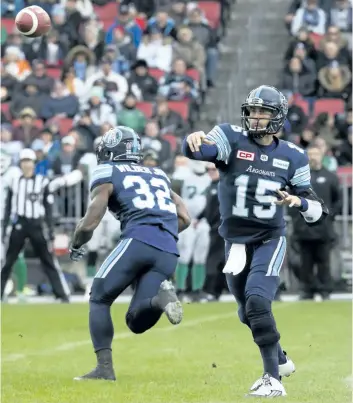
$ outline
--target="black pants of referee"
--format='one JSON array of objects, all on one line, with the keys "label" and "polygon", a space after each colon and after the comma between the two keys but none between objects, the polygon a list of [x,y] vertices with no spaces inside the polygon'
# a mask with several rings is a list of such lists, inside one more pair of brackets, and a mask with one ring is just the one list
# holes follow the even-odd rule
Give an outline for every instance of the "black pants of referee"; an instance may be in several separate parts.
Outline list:
[{"label": "black pants of referee", "polygon": [[225,276],[222,271],[225,265],[225,247],[223,238],[219,236],[218,231],[210,231],[210,246],[209,251],[206,262],[206,280],[204,288],[204,291],[212,295],[217,299],[221,296],[222,292],[226,287]]},{"label": "black pants of referee", "polygon": [[[299,275],[301,283],[302,292],[308,296],[312,296],[316,292],[323,294],[328,294],[332,292],[332,280],[330,270],[330,255],[332,247],[330,242],[324,242],[319,240],[315,241],[299,241],[300,245],[301,267],[299,271]],[[317,270],[315,275],[315,265]]]},{"label": "black pants of referee", "polygon": [[32,220],[24,218],[20,218],[13,226],[9,240],[5,263],[1,271],[1,299],[3,296],[6,284],[11,274],[12,268],[25,244],[26,239],[29,239],[36,254],[41,261],[46,274],[51,284],[55,296],[63,300],[67,300],[69,291],[65,278],[55,261],[53,256],[49,250],[47,241],[44,236],[42,226],[40,220]]}]

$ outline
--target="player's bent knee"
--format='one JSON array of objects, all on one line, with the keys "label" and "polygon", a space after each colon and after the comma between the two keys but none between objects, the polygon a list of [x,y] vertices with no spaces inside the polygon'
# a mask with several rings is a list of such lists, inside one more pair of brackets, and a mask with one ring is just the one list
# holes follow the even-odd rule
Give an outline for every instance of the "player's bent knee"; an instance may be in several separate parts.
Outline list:
[{"label": "player's bent knee", "polygon": [[113,304],[115,298],[108,295],[104,290],[102,282],[99,281],[99,279],[94,279],[93,282],[91,289],[89,301],[101,304],[112,305],[112,302]]},{"label": "player's bent knee", "polygon": [[271,302],[265,298],[257,295],[250,295],[247,299],[245,307],[245,314],[248,319],[255,343],[260,346],[271,344],[278,342],[280,338],[280,334],[277,330],[276,325],[271,309]]},{"label": "player's bent knee", "polygon": [[246,315],[245,308],[245,306],[241,305],[243,306],[239,306],[238,311],[238,315],[240,322],[248,326],[250,326],[248,319]]},{"label": "player's bent knee", "polygon": [[126,323],[128,327],[131,331],[132,332],[136,334],[141,334],[148,330],[144,325],[135,319],[135,315],[132,313],[128,312],[125,317]]}]

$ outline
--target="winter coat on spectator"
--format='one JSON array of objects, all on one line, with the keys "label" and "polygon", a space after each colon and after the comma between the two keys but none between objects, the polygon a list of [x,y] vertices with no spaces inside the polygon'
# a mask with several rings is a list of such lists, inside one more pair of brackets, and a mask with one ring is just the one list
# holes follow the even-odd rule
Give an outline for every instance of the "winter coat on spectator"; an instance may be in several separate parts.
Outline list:
[{"label": "winter coat on spectator", "polygon": [[137,53],[137,59],[145,60],[150,68],[157,68],[164,71],[170,71],[172,59],[172,45],[169,43],[165,44],[163,40],[159,40],[157,41],[151,41],[146,43],[142,42],[138,48]]},{"label": "winter coat on spectator", "polygon": [[322,68],[326,66],[335,61],[336,61],[341,65],[351,66],[352,65],[352,61],[351,56],[347,50],[348,49],[341,49],[338,54],[334,59],[332,59],[326,56],[323,52],[319,51],[317,57],[316,64],[318,72],[321,68]]},{"label": "winter coat on spectator", "polygon": [[138,75],[134,72],[132,72],[129,79],[129,87],[132,88],[133,84],[137,86],[142,95],[142,99],[145,101],[152,101],[154,100],[158,90],[158,83],[156,79],[147,73],[146,75],[142,76]]},{"label": "winter coat on spectator", "polygon": [[317,56],[317,51],[313,43],[309,41],[302,42],[297,39],[294,39],[289,45],[285,54],[285,60],[288,61],[293,57],[294,53],[295,50],[299,43],[303,44],[305,48],[307,53],[307,57],[311,59],[316,60]]},{"label": "winter coat on spectator", "polygon": [[152,17],[148,22],[145,32],[147,34],[149,34],[153,32],[158,31],[165,37],[169,36],[175,39],[176,39],[177,33],[175,27],[175,23],[172,18],[168,18],[167,22],[165,26],[166,27],[160,27],[155,17]]},{"label": "winter coat on spectator", "polygon": [[48,96],[44,101],[40,116],[44,119],[47,120],[57,115],[63,114],[70,118],[72,118],[78,113],[79,109],[79,104],[78,99],[75,95],[71,95],[67,89],[66,95],[59,97]]},{"label": "winter coat on spectator", "polygon": [[181,116],[175,111],[169,110],[167,114],[162,116],[155,113],[153,114],[152,119],[157,121],[161,130],[161,135],[168,134],[173,134],[178,137],[181,138],[185,136],[188,130],[188,126]]},{"label": "winter coat on spectator", "polygon": [[291,105],[288,110],[287,118],[291,125],[291,131],[298,134],[302,133],[308,122],[308,118],[305,114],[303,110],[303,109],[296,105]]},{"label": "winter coat on spectator", "polygon": [[339,66],[340,74],[334,77],[330,75],[331,67],[324,67],[320,70],[318,74],[318,78],[320,86],[318,90],[318,96],[326,98],[342,98],[347,99],[351,91],[351,73],[347,66]]},{"label": "winter coat on spectator", "polygon": [[37,87],[40,94],[45,95],[50,94],[53,88],[54,84],[54,79],[46,74],[40,77],[39,77],[34,74],[30,74],[23,82],[23,88],[24,86],[33,84]]},{"label": "winter coat on spectator", "polygon": [[86,89],[88,93],[94,85],[95,81],[99,80],[103,80],[106,82],[111,82],[116,84],[117,90],[115,94],[114,101],[121,103],[125,98],[128,91],[128,85],[127,81],[125,77],[117,73],[111,72],[106,76],[102,71],[98,71],[98,72],[89,77],[86,82]]},{"label": "winter coat on spectator", "polygon": [[[93,6],[91,0],[77,0],[75,1],[76,5],[76,9],[84,19],[88,19],[92,17],[94,15],[94,11]],[[60,0],[61,5],[64,7],[65,7],[66,3],[67,0]]]},{"label": "winter coat on spectator", "polygon": [[[20,87],[18,80],[14,77],[6,72],[5,73],[1,75],[1,87],[2,87],[6,88],[7,92],[6,101],[11,100],[13,96]],[[1,100],[4,101],[4,99]]]},{"label": "winter coat on spectator", "polygon": [[281,88],[283,89],[292,91],[292,92],[301,94],[303,96],[309,96],[315,94],[316,84],[316,76],[311,72],[303,65],[301,73],[291,73],[288,67],[286,67],[284,74]]},{"label": "winter coat on spectator", "polygon": [[138,133],[142,133],[144,129],[146,122],[146,118],[144,114],[139,110],[135,108],[129,109],[131,108],[124,107],[117,115],[117,124],[131,128],[134,130]]},{"label": "winter coat on spectator", "polygon": [[[72,66],[74,67],[76,77],[84,81],[85,80],[96,72],[96,58],[94,53],[85,46],[79,45],[71,49],[65,58],[64,65],[66,69]],[[85,56],[85,61],[77,61],[76,58],[80,54]]]},{"label": "winter coat on spectator", "polygon": [[177,100],[178,94],[182,95],[183,91],[182,89],[184,82],[190,89],[190,94],[193,99],[197,99],[198,95],[197,85],[195,81],[189,76],[185,75],[178,75],[174,73],[170,73],[163,77],[160,81],[160,86],[159,93],[163,96],[169,99]]},{"label": "winter coat on spectator", "polygon": [[140,27],[133,21],[131,21],[126,24],[121,24],[118,19],[117,21],[112,24],[108,29],[106,33],[105,42],[107,44],[111,44],[113,41],[113,35],[114,29],[120,25],[125,29],[125,31],[131,35],[133,45],[137,48],[139,45],[141,41],[142,35],[142,31]]},{"label": "winter coat on spectator", "polygon": [[19,126],[15,128],[14,127],[13,134],[13,138],[12,136],[13,141],[18,141],[22,142],[25,148],[30,147],[33,141],[34,140],[39,137],[40,133],[40,130],[36,127],[27,127]]},{"label": "winter coat on spectator", "polygon": [[[156,0],[122,0],[120,4],[123,5],[128,5],[128,7],[131,3],[136,8],[137,12],[146,14],[147,17],[151,17],[155,13],[156,9],[156,3],[160,4],[160,1]],[[101,1],[103,0],[98,0]]]},{"label": "winter coat on spectator", "polygon": [[42,109],[43,103],[46,96],[39,94],[35,94],[31,95],[25,90],[17,92],[18,93],[14,94],[12,100],[10,104],[10,111],[12,116],[17,117],[17,116],[21,110],[27,107],[31,108],[35,111],[37,116],[39,116]]},{"label": "winter coat on spectator", "polygon": [[57,66],[62,65],[68,51],[68,47],[66,43],[58,41],[57,39],[56,43],[51,41],[50,42],[47,40],[47,36],[42,36],[40,44],[36,57],[39,59],[44,61],[46,65]]},{"label": "winter coat on spectator", "polygon": [[93,105],[89,102],[82,108],[84,113],[80,113],[74,117],[74,125],[79,121],[83,114],[89,114],[92,124],[96,126],[100,126],[104,123],[109,123],[113,126],[117,125],[116,124],[116,117],[113,107],[105,103],[103,99],[99,105]]},{"label": "winter coat on spectator", "polygon": [[325,12],[321,8],[317,8],[313,10],[309,10],[303,7],[298,9],[292,22],[291,28],[291,32],[294,37],[298,32],[301,27],[306,27],[309,31],[320,35],[324,35],[326,30],[326,20],[327,20]]},{"label": "winter coat on spectator", "polygon": [[171,147],[169,143],[161,137],[153,138],[146,136],[142,136],[141,139],[142,147],[144,150],[147,149],[151,149],[157,152],[159,160],[159,164],[165,169],[164,163],[171,159]]},{"label": "winter coat on spectator", "polygon": [[186,25],[192,30],[194,38],[205,48],[216,47],[217,43],[217,36],[214,30],[205,22],[197,23],[192,23],[187,20],[183,23]]},{"label": "winter coat on spectator", "polygon": [[187,43],[183,43],[175,42],[173,45],[173,61],[177,59],[183,59],[188,67],[196,68],[198,70],[202,73],[204,70],[206,58],[205,51],[201,44],[194,40]]},{"label": "winter coat on spectator", "polygon": [[131,36],[127,35],[126,34],[122,40],[123,41],[114,41],[108,46],[111,48],[115,47],[114,48],[117,53],[121,56],[125,58],[130,64],[133,64],[136,60],[136,53],[137,51],[132,41],[132,40]]},{"label": "winter coat on spectator", "polygon": [[336,27],[340,28],[341,32],[346,32],[351,33],[352,31],[352,6],[350,6],[341,10],[334,5],[331,9],[328,14],[328,26],[331,25],[338,26]]}]

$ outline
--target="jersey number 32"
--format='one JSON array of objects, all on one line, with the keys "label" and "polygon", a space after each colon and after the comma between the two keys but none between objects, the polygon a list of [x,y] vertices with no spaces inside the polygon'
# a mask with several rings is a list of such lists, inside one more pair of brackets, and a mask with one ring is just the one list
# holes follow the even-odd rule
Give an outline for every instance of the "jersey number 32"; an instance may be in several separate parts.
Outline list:
[{"label": "jersey number 32", "polygon": [[157,207],[161,210],[176,214],[176,207],[171,198],[170,190],[165,180],[154,177],[147,181],[143,177],[130,175],[124,178],[123,183],[124,188],[128,189],[133,187],[135,192],[138,195],[132,199],[133,206],[138,209],[152,209]]}]

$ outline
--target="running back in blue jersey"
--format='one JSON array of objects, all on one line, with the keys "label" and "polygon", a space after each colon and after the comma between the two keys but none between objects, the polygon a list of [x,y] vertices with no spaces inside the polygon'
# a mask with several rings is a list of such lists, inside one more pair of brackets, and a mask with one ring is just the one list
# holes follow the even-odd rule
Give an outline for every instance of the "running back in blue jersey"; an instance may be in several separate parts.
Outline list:
[{"label": "running back in blue jersey", "polygon": [[160,169],[143,167],[136,163],[122,162],[117,163],[107,162],[97,166],[92,175],[90,190],[104,183],[112,183],[115,189],[109,200],[108,207],[110,212],[121,222],[122,238],[133,238],[167,252],[177,254],[178,226],[176,206],[171,198],[171,192],[170,181],[166,174]]},{"label": "running back in blue jersey", "polygon": [[[219,197],[222,222],[219,230],[222,237],[232,243],[253,243],[263,240],[279,237],[285,233],[284,211],[282,206],[276,206],[273,202],[277,197],[276,190],[289,187],[298,197],[310,188],[310,172],[307,155],[304,150],[289,142],[280,140],[274,137],[274,142],[269,146],[262,146],[250,138],[240,127],[227,124],[222,124],[215,127],[206,137],[216,145],[202,145],[197,159],[210,159],[214,148],[218,148],[213,158],[220,172]],[[187,151],[187,156],[196,158]],[[318,210],[318,215],[321,216],[321,206]],[[303,215],[305,220],[311,221]]]}]

